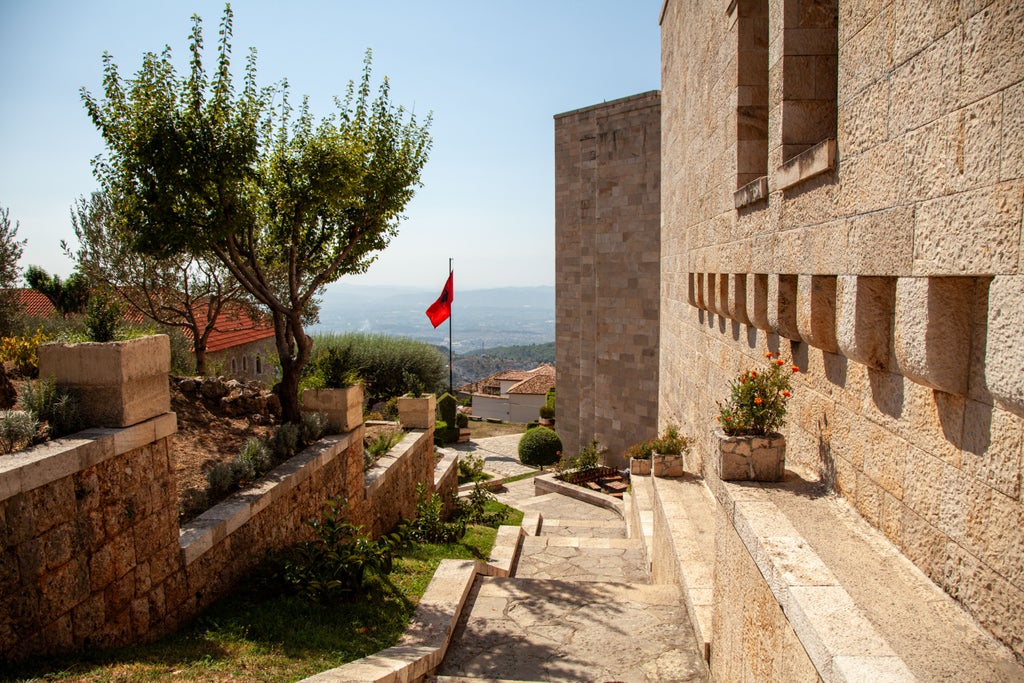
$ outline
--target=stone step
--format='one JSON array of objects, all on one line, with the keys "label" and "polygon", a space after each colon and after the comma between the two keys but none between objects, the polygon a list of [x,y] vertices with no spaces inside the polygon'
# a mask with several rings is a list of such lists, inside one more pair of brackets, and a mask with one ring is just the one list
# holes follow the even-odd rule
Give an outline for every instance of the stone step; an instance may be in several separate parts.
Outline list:
[{"label": "stone step", "polygon": [[474,677],[478,680],[587,681],[704,681],[700,649],[693,639],[677,586],[652,586],[609,581],[591,583],[574,581],[487,577],[479,579],[471,592],[448,651],[438,673],[439,677]]},{"label": "stone step", "polygon": [[569,579],[577,581],[607,581],[614,580],[645,583],[649,580],[640,545],[634,540],[622,538],[603,538],[563,536],[524,537],[515,576],[542,579]]},{"label": "stone step", "polygon": [[588,520],[566,519],[554,519],[544,518],[542,522],[540,536],[567,536],[605,538],[626,538],[625,524],[619,520]]},{"label": "stone step", "polygon": [[424,679],[425,683],[545,683],[541,681],[525,681],[518,679],[477,678],[473,677],[451,676],[429,676]]}]

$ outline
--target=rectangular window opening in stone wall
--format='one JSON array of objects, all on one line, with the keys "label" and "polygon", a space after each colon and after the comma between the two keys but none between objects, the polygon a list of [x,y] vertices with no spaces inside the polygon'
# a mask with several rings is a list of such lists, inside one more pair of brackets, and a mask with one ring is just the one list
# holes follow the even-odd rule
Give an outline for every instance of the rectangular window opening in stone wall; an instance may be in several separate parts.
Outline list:
[{"label": "rectangular window opening in stone wall", "polygon": [[736,64],[736,207],[739,208],[767,198],[769,89],[768,67],[769,17],[768,0],[738,0],[733,8],[736,13],[737,59]]},{"label": "rectangular window opening in stone wall", "polygon": [[780,189],[835,168],[835,143],[837,127],[838,29],[838,0],[784,0],[782,63],[782,166],[776,176],[775,186]]}]

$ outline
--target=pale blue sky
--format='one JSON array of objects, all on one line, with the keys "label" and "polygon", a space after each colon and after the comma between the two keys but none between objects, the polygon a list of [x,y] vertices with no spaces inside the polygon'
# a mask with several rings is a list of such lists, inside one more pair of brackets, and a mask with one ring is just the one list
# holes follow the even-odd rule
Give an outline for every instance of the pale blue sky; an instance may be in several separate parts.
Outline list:
[{"label": "pale blue sky", "polygon": [[[390,284],[441,288],[449,256],[454,257],[459,289],[554,284],[553,114],[659,88],[659,11],[663,0],[433,0],[337,0],[333,2],[236,0],[233,48],[238,74],[249,46],[257,47],[260,84],[288,77],[294,97],[309,94],[314,111],[327,112],[333,95],[342,94],[348,81],[359,76],[364,49],[373,48],[375,78],[390,77],[392,101],[423,115],[432,110],[434,147],[420,189],[396,238],[366,275],[344,280],[356,284]],[[185,65],[192,13],[203,16],[210,66],[223,3],[203,1],[78,0],[0,0],[0,202],[20,224],[19,237],[29,239],[20,267],[36,264],[65,275],[74,265],[59,253],[60,239],[74,240],[68,212],[75,198],[96,189],[89,162],[103,147],[80,102],[80,86],[100,94],[102,52],[109,50],[124,77],[137,71],[143,53],[170,45],[179,64]]]}]

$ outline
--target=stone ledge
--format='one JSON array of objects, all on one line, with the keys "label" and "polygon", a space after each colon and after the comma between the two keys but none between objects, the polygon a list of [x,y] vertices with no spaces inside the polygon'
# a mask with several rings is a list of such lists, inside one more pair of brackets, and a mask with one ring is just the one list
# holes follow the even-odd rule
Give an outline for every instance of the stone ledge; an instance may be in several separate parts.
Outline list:
[{"label": "stone ledge", "polygon": [[131,426],[123,428],[94,428],[81,431],[68,437],[54,440],[25,450],[0,457],[0,501],[34,489],[93,466],[116,456],[174,434],[177,430],[176,413],[168,412]]},{"label": "stone ledge", "polygon": [[[872,625],[832,572],[769,497],[763,487],[720,482],[715,493],[727,516],[783,611],[823,682],[863,680],[912,681],[916,679],[907,666]],[[848,666],[857,661],[856,671]],[[840,665],[839,658],[844,658],[845,665]]]},{"label": "stone ledge", "polygon": [[[397,645],[372,655],[320,673],[302,680],[311,683],[396,683],[420,680],[440,666],[476,576],[507,577],[514,566],[526,532],[523,527],[501,526],[490,558],[499,558],[499,565],[467,560],[442,560],[418,605],[409,626]],[[539,527],[539,515],[531,515],[532,524]]]},{"label": "stone ledge", "polygon": [[734,193],[734,209],[740,209],[761,201],[767,200],[768,196],[768,187],[767,176],[762,176],[738,189]]},{"label": "stone ledge", "polygon": [[621,519],[625,519],[625,511],[623,502],[606,494],[595,492],[557,479],[555,474],[549,474],[534,477],[536,496],[548,493],[559,493],[583,502],[611,510],[617,513]]},{"label": "stone ledge", "polygon": [[257,480],[251,487],[233,494],[181,527],[179,531],[179,542],[185,567],[190,565],[276,500],[349,448],[353,432],[325,437]]},{"label": "stone ledge", "polygon": [[377,461],[364,475],[364,484],[368,498],[376,489],[383,485],[390,465],[397,461],[416,445],[419,439],[428,434],[428,429],[411,429],[406,432],[402,440]]},{"label": "stone ledge", "polygon": [[826,139],[785,162],[776,170],[774,178],[774,188],[780,190],[785,190],[811,178],[834,170],[836,166],[837,144],[835,139]]}]

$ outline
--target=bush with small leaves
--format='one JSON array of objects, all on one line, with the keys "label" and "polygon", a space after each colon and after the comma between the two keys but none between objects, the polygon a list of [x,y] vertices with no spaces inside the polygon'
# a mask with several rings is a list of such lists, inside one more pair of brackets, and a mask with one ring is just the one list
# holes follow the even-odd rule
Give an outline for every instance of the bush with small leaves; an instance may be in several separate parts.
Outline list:
[{"label": "bush with small leaves", "polygon": [[427,495],[425,486],[422,482],[417,485],[417,500],[416,515],[414,519],[406,525],[406,533],[414,540],[431,543],[453,543],[457,541],[464,535],[466,527],[466,520],[457,518],[452,521],[446,521],[444,511],[444,502],[437,493]]},{"label": "bush with small leaves", "polygon": [[304,443],[313,443],[323,437],[327,430],[328,423],[326,414],[322,412],[304,412],[302,415],[302,423],[301,436]]},{"label": "bush with small leaves", "polygon": [[211,498],[216,499],[221,497],[233,490],[235,483],[233,468],[229,463],[216,463],[207,473],[208,490]]},{"label": "bush with small leaves", "polygon": [[76,432],[81,426],[77,399],[66,389],[57,387],[52,379],[28,381],[23,387],[19,396],[19,404],[37,420],[46,422],[49,426],[49,434],[52,439]]},{"label": "bush with small leaves", "polygon": [[7,454],[25,447],[31,443],[35,437],[38,424],[37,420],[28,411],[4,410],[0,412],[0,453]]},{"label": "bush with small leaves", "polygon": [[285,423],[277,427],[272,436],[268,445],[275,463],[283,462],[294,456],[298,451],[300,444],[300,426],[290,423]]},{"label": "bush with small leaves", "polygon": [[559,461],[561,457],[562,443],[557,433],[553,430],[546,427],[536,427],[527,431],[520,440],[518,448],[519,458],[523,464],[531,466],[541,467],[553,464]]}]

